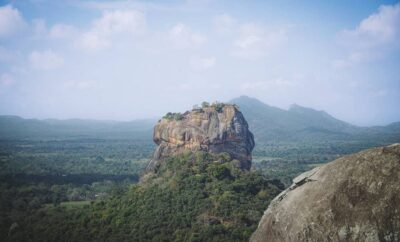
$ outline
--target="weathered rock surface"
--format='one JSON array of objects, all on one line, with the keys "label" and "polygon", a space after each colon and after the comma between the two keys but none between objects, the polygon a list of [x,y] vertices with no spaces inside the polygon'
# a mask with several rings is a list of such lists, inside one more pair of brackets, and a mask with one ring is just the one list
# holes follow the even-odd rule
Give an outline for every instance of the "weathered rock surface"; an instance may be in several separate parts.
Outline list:
[{"label": "weathered rock surface", "polygon": [[151,170],[166,158],[172,156],[184,153],[186,151],[206,151],[214,153],[218,153],[225,152],[230,154],[231,158],[239,160],[242,169],[250,169],[252,160],[251,152],[255,145],[253,135],[248,129],[248,125],[241,112],[233,105],[226,104],[219,107],[209,107],[201,108],[185,113],[177,119],[173,118],[163,118],[155,125],[153,138],[154,142],[158,145],[152,159],[148,165],[147,170]]},{"label": "weathered rock surface", "polygon": [[250,241],[382,241],[400,241],[400,143],[389,146],[371,149],[341,158],[305,173],[294,179],[293,185],[275,198],[265,212],[257,229],[252,236]]}]

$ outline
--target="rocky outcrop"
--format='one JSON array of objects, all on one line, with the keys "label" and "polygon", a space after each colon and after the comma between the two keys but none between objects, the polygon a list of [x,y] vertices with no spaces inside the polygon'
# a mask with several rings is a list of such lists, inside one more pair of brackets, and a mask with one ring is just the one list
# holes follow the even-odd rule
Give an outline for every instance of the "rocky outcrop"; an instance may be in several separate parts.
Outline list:
[{"label": "rocky outcrop", "polygon": [[153,141],[158,145],[152,159],[148,165],[147,170],[152,170],[166,158],[172,156],[181,154],[187,151],[205,151],[215,153],[225,152],[230,154],[231,158],[239,160],[241,169],[250,169],[252,156],[251,152],[255,145],[253,135],[248,129],[248,125],[242,114],[235,105],[223,104],[219,104],[201,108],[197,108],[189,112],[182,114],[168,114],[157,123],[154,129]]},{"label": "rocky outcrop", "polygon": [[262,218],[257,229],[251,237],[251,242],[262,241],[400,241],[400,143],[385,147],[370,149],[362,152],[344,157],[302,174],[295,179],[293,185],[273,200]]}]

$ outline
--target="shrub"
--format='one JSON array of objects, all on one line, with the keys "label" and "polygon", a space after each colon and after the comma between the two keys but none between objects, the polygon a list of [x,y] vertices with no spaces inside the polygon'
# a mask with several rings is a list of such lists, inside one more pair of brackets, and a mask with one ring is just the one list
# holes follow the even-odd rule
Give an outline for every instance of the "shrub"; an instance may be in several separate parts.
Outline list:
[{"label": "shrub", "polygon": [[178,112],[179,113],[174,113],[168,112],[164,117],[163,115],[163,119],[174,120],[178,120],[176,121],[182,120],[184,119],[184,115]]},{"label": "shrub", "polygon": [[207,102],[205,101],[201,103],[202,108],[206,108],[210,106],[211,105]]}]

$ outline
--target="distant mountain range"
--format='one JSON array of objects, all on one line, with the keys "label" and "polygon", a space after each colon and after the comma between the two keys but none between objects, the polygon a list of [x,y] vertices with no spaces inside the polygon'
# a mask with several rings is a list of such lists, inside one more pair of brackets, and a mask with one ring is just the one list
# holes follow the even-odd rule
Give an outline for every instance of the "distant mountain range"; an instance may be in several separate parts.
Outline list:
[{"label": "distant mountain range", "polygon": [[257,99],[245,96],[241,96],[230,101],[232,103],[237,104],[244,115],[249,124],[250,128],[255,135],[256,141],[291,140],[325,140],[340,139],[338,140],[349,139],[357,139],[374,138],[394,140],[400,141],[400,122],[393,123],[387,126],[361,127],[353,125],[337,119],[333,117],[324,111],[318,111],[311,108],[304,107],[294,104],[287,110],[282,109],[265,104]]},{"label": "distant mountain range", "polygon": [[[308,141],[374,139],[389,143],[400,142],[400,121],[386,126],[362,127],[356,126],[337,119],[323,111],[319,111],[297,105],[293,105],[287,110],[282,109],[268,105],[254,98],[242,96],[229,101],[238,105],[249,125],[250,129],[255,135],[256,142],[285,141]],[[136,120],[127,122],[117,121],[107,121],[74,119],[64,120],[48,119],[44,120],[30,119],[26,119],[16,116],[0,116],[0,139],[29,138],[109,138],[138,139],[151,140],[152,136],[153,128],[157,120]]]},{"label": "distant mountain range", "polygon": [[33,119],[26,119],[16,116],[0,116],[0,139],[27,138],[49,139],[58,138],[121,138],[123,139],[128,138],[143,139],[150,140],[153,128],[157,120],[136,120],[127,122],[117,121],[88,120],[82,119],[70,119],[66,120],[48,119],[43,120]]}]

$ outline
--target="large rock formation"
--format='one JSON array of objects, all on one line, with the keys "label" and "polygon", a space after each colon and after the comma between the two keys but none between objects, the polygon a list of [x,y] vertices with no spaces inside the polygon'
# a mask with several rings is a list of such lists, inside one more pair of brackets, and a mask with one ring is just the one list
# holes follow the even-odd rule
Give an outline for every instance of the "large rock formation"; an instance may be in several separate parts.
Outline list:
[{"label": "large rock formation", "polygon": [[294,179],[294,184],[273,200],[261,220],[257,229],[250,239],[254,242],[259,241],[400,241],[400,143],[385,147],[371,149],[341,158],[305,173]]},{"label": "large rock formation", "polygon": [[153,141],[158,145],[152,159],[148,165],[147,170],[151,170],[166,158],[172,156],[180,154],[186,151],[206,151],[216,153],[226,152],[230,154],[231,158],[239,160],[241,168],[246,169],[250,169],[251,165],[251,152],[255,145],[253,135],[248,129],[248,125],[242,114],[235,105],[223,104],[219,104],[208,107],[198,108],[183,114],[168,114],[157,123],[154,129]]}]

